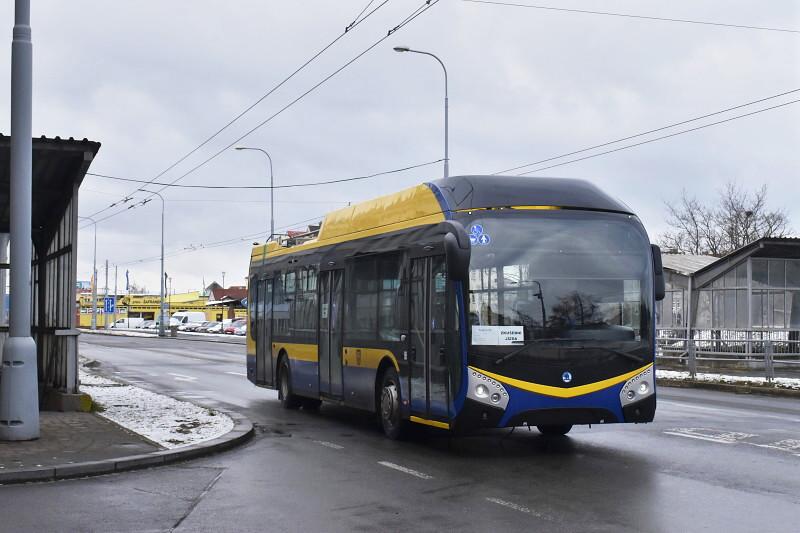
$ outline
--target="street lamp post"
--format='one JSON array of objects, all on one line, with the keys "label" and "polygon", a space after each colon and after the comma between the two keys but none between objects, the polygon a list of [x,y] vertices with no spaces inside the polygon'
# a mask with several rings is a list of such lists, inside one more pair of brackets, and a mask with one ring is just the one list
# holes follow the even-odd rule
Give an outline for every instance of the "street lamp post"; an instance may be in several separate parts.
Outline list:
[{"label": "street lamp post", "polygon": [[434,58],[442,67],[444,74],[444,160],[444,178],[448,178],[449,174],[449,148],[448,99],[448,77],[446,67],[439,57],[431,53],[412,49],[405,46],[398,46],[393,48],[394,51],[399,52],[410,52],[429,56]]},{"label": "street lamp post", "polygon": [[160,289],[159,312],[159,324],[158,333],[159,337],[165,337],[165,316],[164,312],[165,286],[166,283],[165,276],[164,253],[165,201],[162,195],[157,192],[144,189],[137,189],[141,192],[144,192],[158,196],[160,199],[162,204],[161,221],[161,256],[160,260],[161,268],[161,274],[159,280]]},{"label": "street lamp post", "polygon": [[94,227],[93,259],[92,282],[92,308],[91,329],[96,331],[97,319],[97,272],[96,263],[97,241],[97,222],[91,217],[85,216],[79,216],[78,219],[90,220]]},{"label": "street lamp post", "polygon": [[263,149],[243,146],[236,146],[234,150],[253,150],[262,152],[267,158],[269,163],[270,179],[270,228],[269,235],[267,240],[271,240],[275,236],[274,221],[274,181],[272,159],[268,152]]}]

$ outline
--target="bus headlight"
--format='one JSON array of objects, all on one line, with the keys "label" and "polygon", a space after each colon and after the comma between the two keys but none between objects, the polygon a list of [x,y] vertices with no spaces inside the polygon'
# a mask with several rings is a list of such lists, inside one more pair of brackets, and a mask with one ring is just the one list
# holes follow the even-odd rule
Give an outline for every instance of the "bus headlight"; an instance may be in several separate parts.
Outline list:
[{"label": "bus headlight", "polygon": [[652,365],[645,370],[627,381],[620,391],[620,397],[621,405],[624,406],[643,399],[653,394],[654,390],[654,371]]},{"label": "bus headlight", "polygon": [[477,371],[470,368],[468,372],[468,382],[467,397],[480,403],[504,409],[507,407],[509,399],[508,392],[502,384],[493,379],[488,377]]}]

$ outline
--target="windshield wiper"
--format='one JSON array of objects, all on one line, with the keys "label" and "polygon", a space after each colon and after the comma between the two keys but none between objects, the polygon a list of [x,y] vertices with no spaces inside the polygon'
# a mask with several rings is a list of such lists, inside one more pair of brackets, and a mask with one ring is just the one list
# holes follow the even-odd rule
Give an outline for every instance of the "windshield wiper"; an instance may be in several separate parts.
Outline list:
[{"label": "windshield wiper", "polygon": [[593,345],[591,346],[581,346],[576,348],[589,349],[600,349],[613,354],[618,355],[636,362],[643,364],[647,361],[642,357],[638,356],[631,353],[606,347],[599,345],[595,346]]},{"label": "windshield wiper", "polygon": [[547,338],[545,339],[531,339],[523,341],[524,345],[517,349],[495,360],[493,364],[498,365],[512,358],[526,350],[529,346],[533,344],[545,342],[562,341],[581,341],[581,339],[559,338]]},{"label": "windshield wiper", "polygon": [[[532,344],[555,341],[558,342],[582,342],[584,339],[564,338],[547,338],[545,339],[532,339],[524,341],[524,345],[517,349],[495,360],[493,364],[499,365],[525,351]],[[583,345],[579,346],[570,346],[569,349],[598,349],[615,354],[642,364],[646,363],[645,359],[641,357],[625,351],[618,350],[600,345]]]}]

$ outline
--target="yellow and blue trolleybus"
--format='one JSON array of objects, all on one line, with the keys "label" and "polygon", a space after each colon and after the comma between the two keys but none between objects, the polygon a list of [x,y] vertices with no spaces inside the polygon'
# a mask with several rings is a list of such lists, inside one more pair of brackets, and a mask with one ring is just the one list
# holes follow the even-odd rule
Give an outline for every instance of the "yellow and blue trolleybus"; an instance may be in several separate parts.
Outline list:
[{"label": "yellow and blue trolleybus", "polygon": [[247,378],[256,385],[279,390],[279,398],[285,408],[317,409],[323,400],[377,413],[386,436],[398,438],[410,422],[458,432],[479,428],[535,426],[545,434],[566,434],[574,424],[652,422],[656,407],[654,361],[655,339],[654,301],[663,297],[664,285],[660,253],[630,208],[582,180],[487,176],[461,176],[434,181],[329,213],[315,232],[302,239],[282,239],[253,247],[249,272]]}]

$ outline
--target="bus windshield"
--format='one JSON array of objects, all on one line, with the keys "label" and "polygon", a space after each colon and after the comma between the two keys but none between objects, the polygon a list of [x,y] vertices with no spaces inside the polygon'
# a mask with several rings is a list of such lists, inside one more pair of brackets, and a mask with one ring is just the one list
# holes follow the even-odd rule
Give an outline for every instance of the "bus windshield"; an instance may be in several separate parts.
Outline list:
[{"label": "bus windshield", "polygon": [[648,342],[652,303],[650,247],[645,232],[636,217],[630,215],[582,210],[519,210],[505,209],[464,213],[462,221],[470,236],[472,247],[469,281],[468,327],[470,336],[470,353],[501,354],[517,350],[529,342],[539,345],[539,349],[523,350],[528,357],[547,352],[546,346],[560,346],[601,345],[618,349],[645,347]]}]

